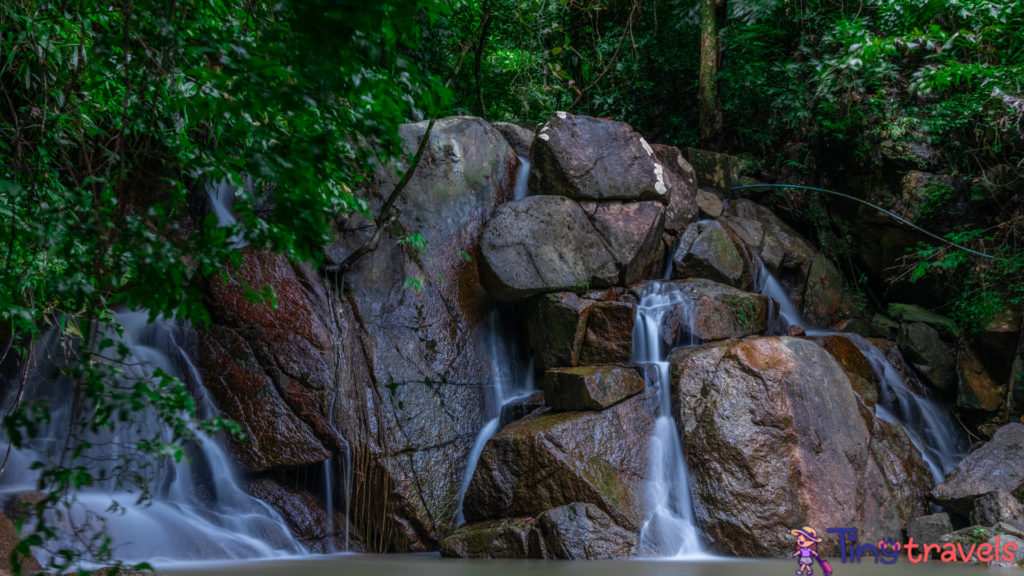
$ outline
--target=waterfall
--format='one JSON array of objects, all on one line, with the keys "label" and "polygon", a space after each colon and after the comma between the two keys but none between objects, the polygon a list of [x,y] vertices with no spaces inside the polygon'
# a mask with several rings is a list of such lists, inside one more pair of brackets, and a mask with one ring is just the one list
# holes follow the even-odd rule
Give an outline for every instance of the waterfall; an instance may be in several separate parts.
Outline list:
[{"label": "waterfall", "polygon": [[509,304],[495,304],[488,315],[486,337],[491,359],[492,384],[490,388],[491,396],[488,402],[488,413],[490,417],[478,433],[470,453],[460,486],[457,509],[456,526],[464,524],[463,501],[480,456],[488,440],[499,431],[502,407],[525,397],[535,390],[534,362],[529,356],[529,348],[519,330],[514,307]]},{"label": "waterfall", "polygon": [[[694,513],[687,469],[676,423],[671,414],[671,383],[668,356],[675,344],[691,346],[697,344],[691,326],[694,304],[690,297],[673,283],[653,281],[644,288],[645,293],[638,305],[633,333],[632,361],[649,366],[657,371],[657,379],[648,378],[648,385],[656,386],[659,396],[659,413],[650,447],[650,466],[646,497],[647,518],[641,530],[641,546],[650,553],[666,557],[683,558],[705,557]],[[682,314],[679,336],[675,343],[666,343],[660,331],[668,313]]]},{"label": "waterfall", "polygon": [[527,185],[531,164],[530,159],[519,155],[518,158],[520,163],[517,172],[514,190],[514,199],[517,200],[524,198],[530,195],[530,193]]},{"label": "waterfall", "polygon": [[881,387],[879,400],[876,406],[876,415],[884,421],[899,425],[905,430],[912,442],[920,451],[931,472],[936,483],[941,483],[966,454],[966,449],[948,408],[945,408],[934,399],[914,392],[906,383],[881,351],[858,334],[845,334],[865,356],[879,378]]},{"label": "waterfall", "polygon": [[[67,515],[77,523],[101,518],[114,545],[114,557],[125,562],[263,558],[306,553],[275,510],[244,492],[230,459],[219,439],[204,438],[201,444],[190,442],[186,447],[187,458],[176,464],[171,459],[130,462],[133,470],[149,480],[154,501],[148,506],[137,504],[138,494],[123,491],[111,480],[100,480],[91,488],[82,489]],[[39,342],[36,353],[41,360],[29,374],[26,383],[26,401],[46,401],[52,421],[20,450],[14,450],[7,470],[0,480],[0,498],[12,497],[14,493],[36,489],[39,477],[29,466],[34,461],[48,462],[59,456],[71,422],[71,382],[64,378],[51,379],[56,360],[67,357],[58,329],[53,329]],[[189,329],[162,318],[149,324],[147,311],[130,311],[117,314],[115,320],[124,329],[123,337],[108,328],[102,336],[127,347],[129,354],[123,361],[111,364],[125,373],[125,383],[151,378],[157,368],[185,382],[196,401],[198,418],[209,418],[217,413],[186,350]],[[136,442],[157,437],[169,438],[160,420],[147,414],[136,414],[137,420],[129,425],[122,423],[113,431],[90,433],[86,439],[94,445],[88,465],[94,477],[134,450]],[[10,407],[16,386],[11,386],[4,407]],[[109,509],[116,500],[123,512]],[[65,538],[60,544],[73,544]]]},{"label": "waterfall", "polygon": [[808,328],[805,321],[790,299],[788,293],[776,277],[767,268],[761,260],[757,258],[759,264],[758,283],[757,293],[773,298],[779,305],[777,324],[783,334],[790,325],[799,325]]},{"label": "waterfall", "polygon": [[[218,227],[234,227],[238,222],[232,211],[238,187],[230,184],[225,179],[217,184],[206,184],[207,195],[210,200],[210,206],[218,221]],[[240,249],[249,244],[241,239],[239,234],[234,234],[227,240],[233,248]],[[251,178],[247,178],[246,187],[252,188]]]}]

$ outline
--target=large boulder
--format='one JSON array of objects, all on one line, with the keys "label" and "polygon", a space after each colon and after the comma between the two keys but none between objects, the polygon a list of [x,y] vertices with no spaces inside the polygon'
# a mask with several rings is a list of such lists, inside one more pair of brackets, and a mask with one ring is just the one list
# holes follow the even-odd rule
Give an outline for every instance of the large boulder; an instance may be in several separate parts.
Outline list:
[{"label": "large boulder", "polygon": [[924,516],[910,520],[906,525],[905,529],[908,540],[912,538],[915,543],[928,544],[936,544],[941,542],[943,537],[954,532],[949,515],[943,512]]},{"label": "large boulder", "polygon": [[968,344],[963,347],[957,356],[956,372],[958,377],[957,392],[957,406],[964,408],[992,413],[1001,411],[1005,404],[1005,383],[997,381],[989,371],[987,367],[980,359],[973,346]]},{"label": "large boulder", "polygon": [[790,227],[768,208],[760,205],[756,207],[758,220],[762,225],[764,235],[761,247],[754,249],[770,271],[778,275],[778,279],[786,291],[796,310],[802,310],[804,306],[804,293],[810,277],[810,266],[819,253],[814,245]]},{"label": "large boulder", "polygon": [[579,199],[602,200],[653,200],[668,204],[669,192],[665,179],[665,169],[657,159],[651,146],[626,123],[556,112],[540,129],[533,145],[533,159],[528,184],[533,194],[556,195]]},{"label": "large boulder", "polygon": [[635,532],[628,531],[615,524],[609,516],[598,506],[588,503],[579,502],[558,507],[545,512],[537,518],[537,525],[544,550],[543,557],[556,559],[579,560],[594,560],[624,558],[634,556],[638,546],[638,538]]},{"label": "large boulder", "polygon": [[573,368],[555,369],[545,373],[543,382],[545,403],[553,409],[565,411],[580,410],[603,410],[643,390],[646,384],[640,373],[631,367],[613,365],[611,366],[589,366]]},{"label": "large boulder", "polygon": [[[209,392],[221,413],[239,424],[247,439],[244,443],[229,437],[228,444],[234,458],[246,471],[255,472],[304,466],[325,460],[346,450],[345,442],[328,420],[334,396],[331,374],[332,334],[330,327],[334,320],[317,305],[326,297],[315,275],[307,266],[293,266],[283,257],[247,247],[242,252],[242,266],[226,270],[227,282],[216,276],[202,283],[203,299],[212,321],[208,329],[202,331],[198,348],[197,367]],[[272,287],[277,303],[276,309],[268,302],[249,302],[246,295],[250,287]]]},{"label": "large boulder", "polygon": [[[0,515],[0,574],[8,574],[12,573],[12,568],[10,560],[13,550],[21,541],[17,530],[11,520],[4,516]],[[43,570],[39,562],[32,556],[20,558],[22,574],[35,574],[42,573]]]},{"label": "large boulder", "polygon": [[495,122],[490,125],[501,134],[517,156],[524,158],[530,158],[531,153],[531,149],[535,135],[533,131],[515,124],[506,122]]},{"label": "large boulder", "polygon": [[749,291],[754,281],[750,264],[743,256],[733,236],[718,223],[705,224],[699,222],[690,225],[681,238],[672,259],[671,277],[675,279],[704,278]]},{"label": "large boulder", "polygon": [[724,208],[722,199],[715,193],[712,190],[701,188],[696,193],[695,200],[699,210],[698,214],[703,219],[714,219],[719,217],[723,212]]},{"label": "large boulder", "polygon": [[649,462],[648,445],[658,413],[657,394],[651,387],[642,392],[603,411],[554,412],[543,408],[509,425],[489,440],[482,451],[464,500],[464,515],[468,522],[527,516],[536,517],[546,510],[574,503],[594,504],[606,513],[618,525],[632,532],[639,532],[645,513],[644,498]]},{"label": "large boulder", "polygon": [[520,311],[520,318],[527,331],[529,342],[534,354],[537,365],[540,369],[575,366],[579,365],[579,357],[586,335],[588,309],[596,300],[582,298],[571,292],[536,295],[522,304]]},{"label": "large boulder", "polygon": [[[681,432],[693,488],[696,514],[712,552],[743,556],[779,556],[792,554],[792,526],[857,526],[868,543],[900,532],[906,522],[924,513],[924,493],[932,478],[927,467],[903,430],[876,418],[856,400],[850,381],[838,363],[816,343],[803,339],[776,337],[711,344],[672,359],[672,410]],[[839,547],[827,540],[820,545],[823,554],[836,555]]]},{"label": "large boulder", "polygon": [[481,522],[463,525],[454,533],[441,541],[439,548],[442,557],[457,558],[521,559],[524,558],[544,558],[543,553],[538,545],[539,541],[535,534],[534,518],[512,518]]},{"label": "large boulder", "polygon": [[666,208],[665,229],[675,234],[681,233],[686,227],[698,217],[698,207],[696,198],[698,186],[696,172],[677,147],[657,144],[651,144],[656,156],[666,170],[666,184],[669,188],[670,200],[669,204]]},{"label": "large boulder", "polygon": [[696,173],[699,186],[713,188],[726,195],[731,195],[733,187],[739,186],[740,173],[739,168],[739,161],[737,157],[715,152],[687,148],[684,152],[686,158],[693,167]]},{"label": "large boulder", "polygon": [[594,228],[603,240],[608,251],[614,259],[620,270],[619,284],[629,285],[651,277],[653,271],[660,262],[658,255],[664,229],[665,209],[659,202],[631,202],[627,203],[613,201],[597,203],[590,220]]},{"label": "large boulder", "polygon": [[580,354],[580,363],[584,365],[622,363],[629,362],[633,346],[633,330],[636,314],[635,305],[629,302],[606,301],[593,304],[588,310],[586,334]]},{"label": "large boulder", "polygon": [[766,296],[742,291],[705,279],[657,281],[635,286],[631,290],[641,302],[649,294],[666,295],[671,302],[664,305],[672,307],[664,314],[660,315],[659,333],[665,345],[670,348],[677,343],[681,335],[690,335],[702,341],[709,341],[743,337],[764,332],[768,326],[769,312],[778,304]]},{"label": "large boulder", "polygon": [[869,360],[849,337],[835,335],[818,337],[812,339],[835,359],[848,377],[855,392],[869,408],[874,409],[881,394],[881,382]]},{"label": "large boulder", "polygon": [[531,196],[500,206],[487,224],[480,239],[480,275],[489,294],[496,300],[517,302],[539,293],[573,291],[585,286],[600,288],[615,285],[620,277],[616,259],[605,247],[605,243],[579,205],[571,199],[554,196]]},{"label": "large boulder", "polygon": [[888,309],[888,316],[897,322],[906,323],[921,322],[937,330],[944,339],[955,339],[959,334],[958,328],[953,320],[925,309],[918,305],[912,304],[890,303]]},{"label": "large boulder", "polygon": [[[377,249],[358,260],[344,276],[345,286],[328,288],[322,309],[331,316],[332,375],[337,393],[331,412],[332,422],[351,446],[353,521],[373,551],[434,551],[440,539],[455,531],[460,485],[475,438],[491,413],[488,393],[496,384],[492,371],[494,350],[489,339],[488,317],[499,311],[489,304],[478,274],[480,235],[499,205],[512,199],[518,160],[499,132],[479,118],[453,117],[436,121],[420,164],[396,204],[401,214],[383,233]],[[354,215],[339,226],[337,241],[324,251],[337,263],[376,232],[372,223]],[[375,213],[407,167],[402,164],[379,169],[370,183],[371,210]],[[425,132],[427,121],[400,126],[404,158],[412,158]],[[426,253],[396,241],[418,232],[426,242]],[[421,290],[408,284],[410,276],[421,281]]]},{"label": "large boulder", "polygon": [[1019,498],[1024,494],[1024,425],[1017,423],[1011,423],[1004,426],[997,431],[991,441],[966,456],[946,478],[944,482],[933,488],[928,495],[929,500],[945,508],[966,516],[973,510],[975,501],[987,493],[1000,490],[1008,492]]},{"label": "large boulder", "polygon": [[309,492],[288,486],[270,478],[258,478],[246,482],[246,492],[270,505],[281,515],[292,534],[309,552],[325,554],[351,549],[345,543],[347,529],[345,515],[327,510],[321,500]]},{"label": "large boulder", "polygon": [[969,517],[972,524],[988,527],[993,527],[997,524],[1008,520],[1019,522],[1024,518],[1020,502],[1010,493],[1002,490],[997,490],[986,494],[974,500],[974,507]]},{"label": "large boulder", "polygon": [[956,385],[956,364],[955,357],[944,343],[936,330],[921,322],[901,323],[897,338],[897,344],[907,360],[911,363],[926,383],[939,390],[944,391],[952,390]]}]

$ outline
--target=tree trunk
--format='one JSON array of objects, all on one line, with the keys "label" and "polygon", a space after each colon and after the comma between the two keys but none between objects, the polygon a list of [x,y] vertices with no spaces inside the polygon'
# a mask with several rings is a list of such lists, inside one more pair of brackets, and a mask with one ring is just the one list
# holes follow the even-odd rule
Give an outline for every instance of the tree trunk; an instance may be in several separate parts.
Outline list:
[{"label": "tree trunk", "polygon": [[721,40],[719,36],[719,24],[724,23],[727,12],[727,0],[701,0],[701,59],[699,79],[700,89],[700,132],[702,149],[721,152],[723,144],[723,132],[722,108],[718,90],[718,75],[721,64]]},{"label": "tree trunk", "polygon": [[491,21],[491,11],[489,2],[485,7],[479,41],[477,47],[475,54],[475,69],[474,71],[478,102],[480,109],[480,117],[487,121],[487,111],[483,96],[483,92],[480,71],[481,61],[484,48],[486,43],[488,31]]}]

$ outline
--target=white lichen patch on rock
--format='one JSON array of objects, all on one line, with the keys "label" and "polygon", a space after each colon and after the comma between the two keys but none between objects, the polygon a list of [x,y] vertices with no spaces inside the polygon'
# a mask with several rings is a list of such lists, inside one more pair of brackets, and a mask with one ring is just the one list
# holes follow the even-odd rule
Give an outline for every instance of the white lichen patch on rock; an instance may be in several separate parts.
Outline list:
[{"label": "white lichen patch on rock", "polygon": [[548,141],[550,138],[551,137],[547,134],[542,133],[537,136],[543,140]]},{"label": "white lichen patch on rock", "polygon": [[566,119],[567,115],[567,113],[563,111],[557,111],[556,114],[560,119]]},{"label": "white lichen patch on rock", "polygon": [[[666,194],[667,189],[664,183],[663,172],[663,168],[660,163],[656,162],[654,164],[654,170],[657,181],[655,185],[655,190],[660,194]],[[646,143],[642,138],[641,141],[646,147]]]},{"label": "white lichen patch on rock", "polygon": [[654,151],[646,141],[645,139],[641,137],[640,142],[643,147],[647,152],[648,154],[652,156],[654,155]]}]

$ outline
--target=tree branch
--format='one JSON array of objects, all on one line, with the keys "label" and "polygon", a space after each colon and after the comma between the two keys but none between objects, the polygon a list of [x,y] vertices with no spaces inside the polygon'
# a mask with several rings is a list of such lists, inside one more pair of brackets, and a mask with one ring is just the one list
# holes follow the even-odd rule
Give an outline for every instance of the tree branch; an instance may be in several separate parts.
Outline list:
[{"label": "tree branch", "polygon": [[360,257],[375,249],[383,231],[397,216],[391,216],[390,211],[412,177],[421,159],[429,140],[436,119],[431,119],[421,140],[409,168],[381,207],[379,214],[375,221],[377,228],[372,237],[359,248],[350,254],[340,263],[326,266],[325,271],[345,274]]},{"label": "tree branch", "polygon": [[635,12],[640,3],[640,0],[635,0],[627,21],[625,28],[613,54],[604,68],[598,76],[584,88],[578,92],[576,97],[565,111],[570,110],[578,103],[585,93],[595,86],[606,74],[615,63],[625,39],[631,30],[632,22]]}]

